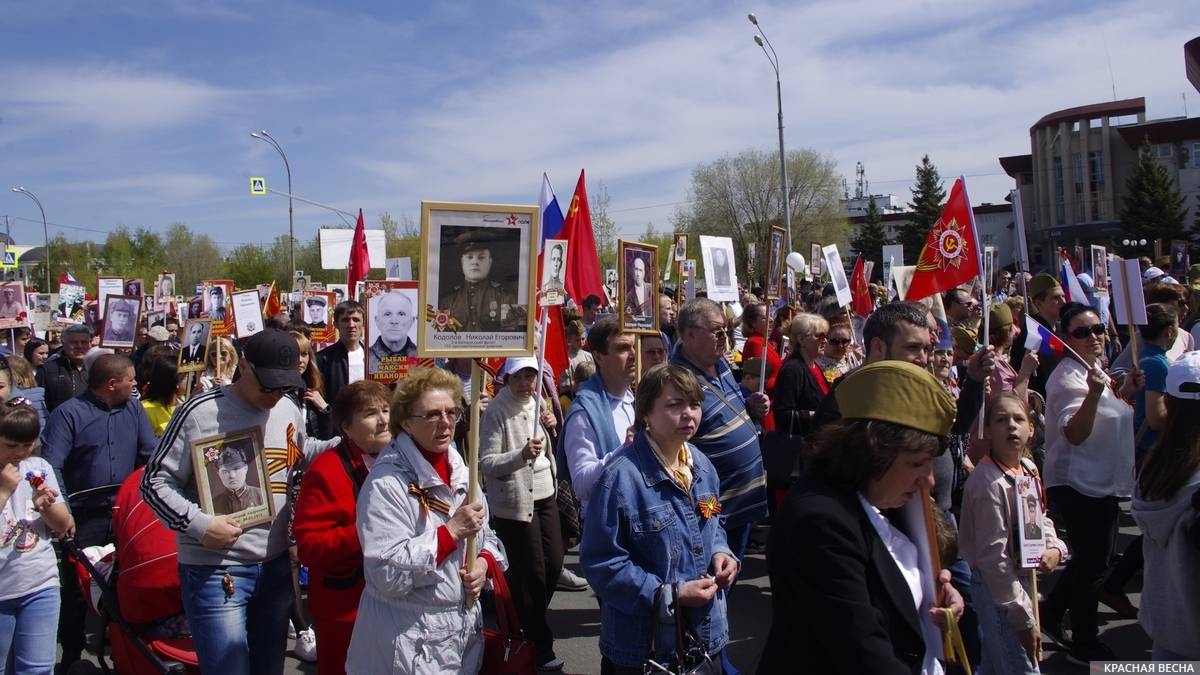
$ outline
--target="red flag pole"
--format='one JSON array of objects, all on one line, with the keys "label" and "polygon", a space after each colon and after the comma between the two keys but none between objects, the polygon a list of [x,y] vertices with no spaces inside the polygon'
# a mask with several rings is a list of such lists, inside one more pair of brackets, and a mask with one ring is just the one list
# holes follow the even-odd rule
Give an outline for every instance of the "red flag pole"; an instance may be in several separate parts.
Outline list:
[{"label": "red flag pole", "polygon": [[[982,248],[964,176],[960,176],[958,180],[962,182],[962,187],[967,206],[972,234],[975,245],[975,256],[977,264],[979,285],[982,290],[982,303],[983,311],[980,335],[982,349],[986,350],[990,342],[990,297],[988,291],[983,262]],[[980,404],[978,431],[978,437],[982,440],[986,423],[986,405],[987,397],[984,396]]]}]

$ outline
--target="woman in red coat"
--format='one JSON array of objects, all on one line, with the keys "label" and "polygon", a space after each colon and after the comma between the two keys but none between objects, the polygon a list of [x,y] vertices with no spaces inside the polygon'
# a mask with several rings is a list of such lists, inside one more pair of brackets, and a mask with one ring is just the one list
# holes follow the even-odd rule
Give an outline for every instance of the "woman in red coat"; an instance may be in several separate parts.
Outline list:
[{"label": "woman in red coat", "polygon": [[315,629],[318,636],[317,651],[318,675],[345,674],[346,656],[364,583],[362,548],[357,536],[355,515],[357,495],[377,455],[393,439],[389,430],[389,392],[386,386],[373,381],[358,381],[340,390],[332,405],[333,424],[342,436],[342,442],[335,448],[318,455],[305,473],[295,509],[293,527],[300,561],[309,567],[309,588],[308,605],[313,615]]},{"label": "woman in red coat", "polygon": [[[763,358],[764,343],[766,347],[767,371],[769,373],[765,386],[765,392],[769,397],[774,395],[776,377],[781,365],[781,359],[779,354],[771,343],[766,341],[769,320],[766,305],[757,302],[748,304],[744,309],[741,318],[743,335],[747,337],[742,350],[742,363],[751,358]],[[772,414],[768,413],[763,423],[763,431],[773,431],[775,427]]]}]

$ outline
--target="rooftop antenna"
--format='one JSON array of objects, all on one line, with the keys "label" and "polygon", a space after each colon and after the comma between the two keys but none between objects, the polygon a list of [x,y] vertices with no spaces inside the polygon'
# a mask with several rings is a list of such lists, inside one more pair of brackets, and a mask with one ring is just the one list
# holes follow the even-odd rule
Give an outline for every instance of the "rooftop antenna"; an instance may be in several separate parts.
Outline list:
[{"label": "rooftop antenna", "polygon": [[866,189],[865,174],[865,169],[863,163],[860,161],[856,163],[856,182],[855,197],[860,199],[864,197]]},{"label": "rooftop antenna", "polygon": [[1106,41],[1105,44],[1105,49],[1112,91],[1113,100],[1116,101],[1117,97],[1115,87],[1115,77],[1113,71],[1111,58]]}]

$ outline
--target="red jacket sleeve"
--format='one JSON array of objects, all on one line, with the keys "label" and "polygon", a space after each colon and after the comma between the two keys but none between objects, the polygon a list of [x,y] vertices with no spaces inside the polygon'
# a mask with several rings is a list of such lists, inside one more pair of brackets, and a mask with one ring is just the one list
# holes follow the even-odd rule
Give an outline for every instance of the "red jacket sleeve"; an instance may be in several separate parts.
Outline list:
[{"label": "red jacket sleeve", "polygon": [[[768,345],[766,350],[768,369],[771,373],[767,380],[765,388],[767,395],[771,396],[774,392],[776,381],[781,365],[781,358],[773,347]],[[748,338],[743,346],[743,364],[746,359],[762,356],[764,341],[763,336],[755,335]]]},{"label": "red jacket sleeve", "polygon": [[299,559],[304,564],[317,570],[349,573],[362,564],[363,555],[355,526],[355,500],[352,481],[339,461],[337,452],[326,452],[319,456],[305,473],[295,508],[293,529],[297,543]]}]

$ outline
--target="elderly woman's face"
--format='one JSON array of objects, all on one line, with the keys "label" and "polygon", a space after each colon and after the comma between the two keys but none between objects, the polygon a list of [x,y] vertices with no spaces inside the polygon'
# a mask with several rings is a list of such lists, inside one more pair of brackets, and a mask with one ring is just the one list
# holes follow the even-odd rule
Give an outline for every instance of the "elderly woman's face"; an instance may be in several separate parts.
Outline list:
[{"label": "elderly woman's face", "polygon": [[419,447],[428,452],[447,452],[453,441],[454,431],[460,411],[458,404],[447,390],[435,389],[426,392],[419,397],[410,410],[408,418],[402,422],[402,427]]},{"label": "elderly woman's face", "polygon": [[675,386],[668,384],[662,393],[655,401],[653,407],[645,419],[648,434],[659,444],[673,447],[690,439],[697,429],[701,415],[700,403],[690,401]]},{"label": "elderly woman's face", "polygon": [[935,377],[944,382],[949,379],[954,361],[954,355],[952,351],[939,349],[932,352],[930,363]]},{"label": "elderly woman's face", "polygon": [[880,509],[899,508],[905,504],[924,487],[930,489],[934,486],[933,469],[934,458],[932,454],[920,451],[914,452],[902,449],[884,475],[878,479],[872,479],[868,484],[865,496],[870,503]]}]

